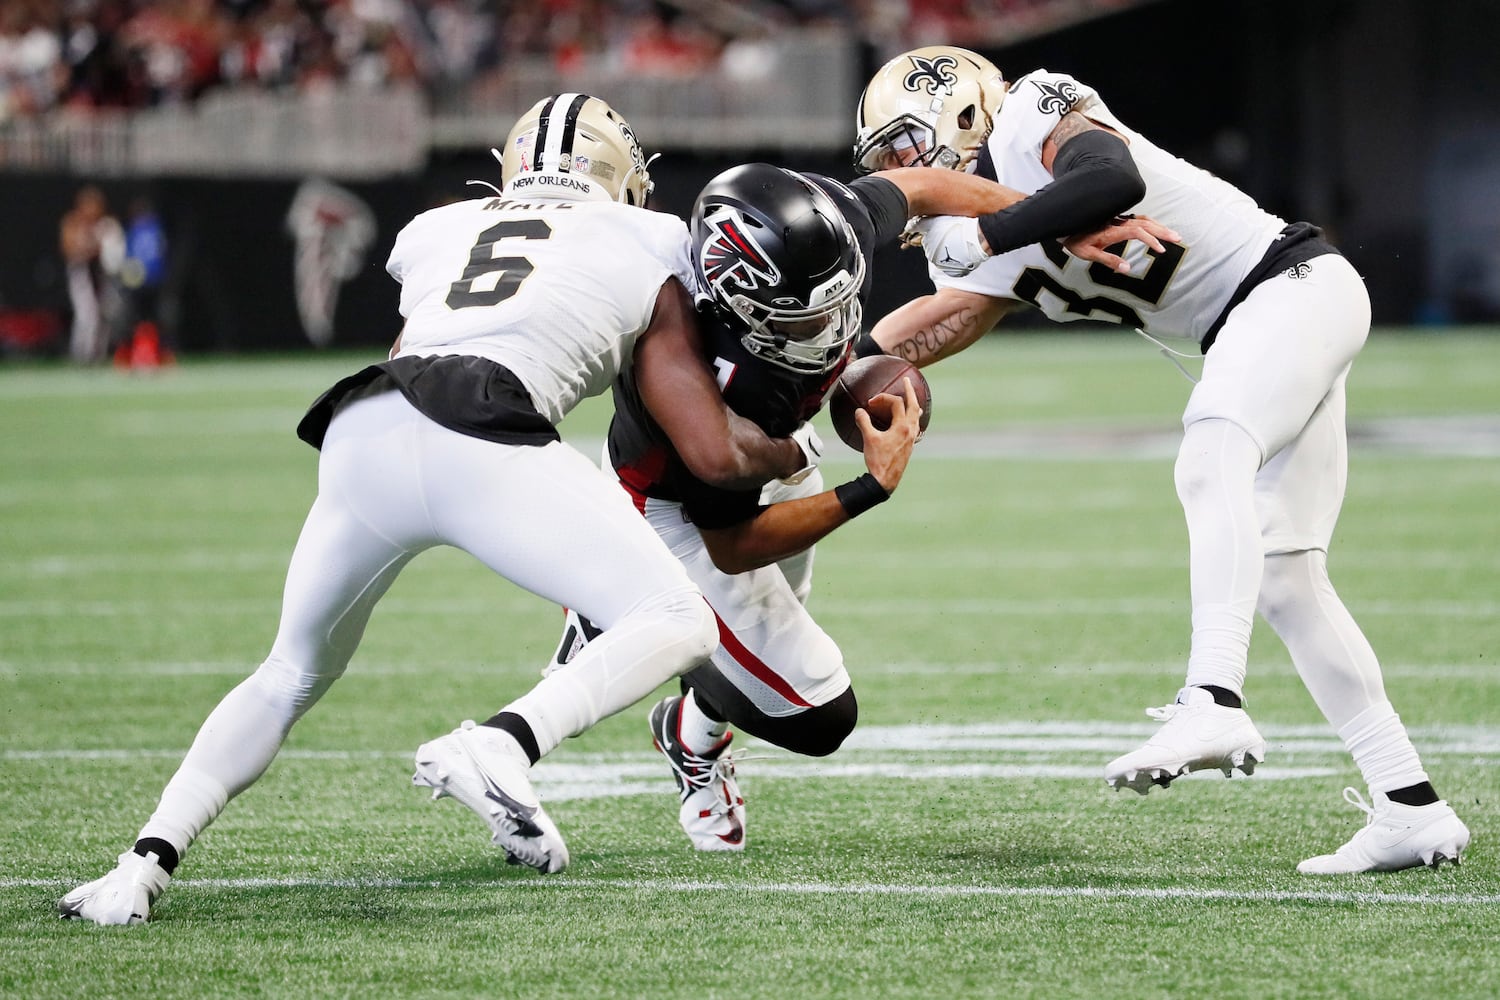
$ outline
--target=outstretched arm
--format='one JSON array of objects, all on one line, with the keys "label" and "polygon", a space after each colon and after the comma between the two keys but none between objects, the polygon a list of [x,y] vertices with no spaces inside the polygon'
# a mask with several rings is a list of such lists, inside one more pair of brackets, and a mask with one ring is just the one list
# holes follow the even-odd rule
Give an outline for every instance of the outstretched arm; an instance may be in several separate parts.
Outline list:
[{"label": "outstretched arm", "polygon": [[[1145,185],[1124,139],[1112,130],[1099,126],[1075,111],[1063,116],[1042,147],[1042,164],[1055,175],[1053,182],[997,211],[986,212],[974,220],[959,218],[929,219],[916,227],[930,262],[954,277],[968,273],[990,256],[1046,240],[1067,240],[1070,248],[1081,258],[1126,271],[1122,258],[1104,251],[1105,244],[1088,238],[1107,227],[1145,195]],[[1148,219],[1124,238],[1142,238],[1156,250],[1151,240],[1176,240],[1176,234]]]},{"label": "outstretched arm", "polygon": [[869,336],[883,352],[900,357],[920,368],[963,350],[993,328],[1015,303],[1009,301],[951,288],[942,288],[932,295],[912,300],[879,320]]},{"label": "outstretched arm", "polygon": [[650,325],[637,341],[634,360],[636,382],[643,402],[693,475],[711,485],[726,489],[751,489],[775,478],[788,477],[808,464],[800,446],[790,438],[770,438],[754,423],[730,411],[706,363],[690,296],[679,280],[669,279],[661,288]]},{"label": "outstretched arm", "polygon": [[1022,192],[972,174],[925,167],[903,167],[883,171],[875,175],[896,185],[907,199],[909,216],[964,216],[975,217],[1002,210],[1024,199]]},{"label": "outstretched arm", "polygon": [[854,517],[889,498],[900,483],[920,431],[921,408],[909,379],[905,381],[902,395],[884,394],[871,401],[883,403],[890,422],[887,431],[876,430],[867,411],[858,409],[854,415],[863,435],[867,474],[834,489],[810,497],[780,502],[762,508],[757,516],[728,528],[699,530],[718,570],[730,574],[744,573],[802,552]]}]

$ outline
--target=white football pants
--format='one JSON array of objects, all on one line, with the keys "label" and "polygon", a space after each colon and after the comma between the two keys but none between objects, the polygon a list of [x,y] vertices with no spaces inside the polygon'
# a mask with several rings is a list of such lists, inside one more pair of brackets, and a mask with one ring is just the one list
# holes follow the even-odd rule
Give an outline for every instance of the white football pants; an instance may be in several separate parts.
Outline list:
[{"label": "white football pants", "polygon": [[485,441],[435,425],[394,391],[350,403],[333,419],[319,463],[319,494],[307,517],[288,569],[280,627],[268,659],[213,709],[140,836],[164,838],[182,853],[233,797],[258,778],[276,754],[289,728],[346,669],[376,603],[415,554],[441,544],[463,549],[499,574],[544,599],[577,609],[607,630],[583,650],[568,670],[555,672],[507,708],[530,723],[542,754],[701,662],[717,644],[716,621],[698,590],[613,479],[565,443],[518,447]]},{"label": "white football pants", "polygon": [[[766,716],[777,718],[794,715],[837,698],[851,686],[840,648],[812,617],[804,605],[811,588],[814,547],[777,563],[731,576],[717,569],[696,526],[686,520],[679,504],[649,499],[643,512],[646,520],[681,562],[693,582],[700,588],[718,620],[719,640],[711,655],[712,665]],[[772,482],[763,493],[762,502],[769,504],[823,493],[823,479],[817,471],[796,487]]]},{"label": "white football pants", "polygon": [[1232,311],[1208,355],[1183,417],[1185,433],[1174,472],[1189,531],[1193,633],[1186,683],[1243,691],[1252,621],[1257,607],[1286,644],[1299,674],[1322,712],[1345,739],[1372,788],[1391,789],[1427,779],[1386,695],[1375,653],[1327,579],[1326,554],[1344,499],[1347,476],[1345,382],[1351,363],[1364,344],[1370,325],[1370,302],[1360,276],[1344,257],[1328,254],[1266,280]]}]

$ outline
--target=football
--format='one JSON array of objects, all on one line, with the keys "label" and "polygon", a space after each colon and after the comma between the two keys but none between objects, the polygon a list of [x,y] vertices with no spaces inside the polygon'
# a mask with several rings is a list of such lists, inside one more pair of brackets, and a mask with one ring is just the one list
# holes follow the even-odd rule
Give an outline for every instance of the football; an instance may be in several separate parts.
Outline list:
[{"label": "football", "polygon": [[852,360],[830,391],[829,408],[831,421],[840,438],[853,449],[863,452],[863,439],[854,415],[858,408],[868,409],[874,426],[882,430],[889,426],[889,411],[884,404],[870,404],[874,397],[885,393],[900,395],[904,392],[902,380],[909,377],[922,410],[919,426],[924,432],[930,421],[932,404],[929,384],[919,370],[903,359],[886,354]]}]

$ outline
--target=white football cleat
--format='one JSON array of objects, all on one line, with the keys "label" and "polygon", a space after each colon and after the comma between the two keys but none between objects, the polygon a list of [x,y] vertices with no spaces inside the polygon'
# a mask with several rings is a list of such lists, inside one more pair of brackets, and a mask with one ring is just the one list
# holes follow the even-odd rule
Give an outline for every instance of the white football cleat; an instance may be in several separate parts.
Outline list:
[{"label": "white football cleat", "polygon": [[117,866],[104,876],[74,889],[59,900],[58,909],[61,917],[88,920],[107,926],[145,923],[149,919],[151,906],[164,890],[171,877],[158,863],[158,855],[149,852],[144,857],[131,850],[119,856]]},{"label": "white football cleat", "polygon": [[682,696],[671,696],[657,703],[650,712],[649,720],[654,746],[667,758],[680,796],[679,822],[696,849],[702,851],[743,851],[745,844],[745,805],[736,780],[732,755],[727,751],[733,735],[728,733],[720,744],[707,754],[697,755],[683,745],[679,733]]},{"label": "white football cleat", "polygon": [[1217,705],[1210,691],[1197,687],[1183,687],[1172,705],[1147,710],[1148,715],[1163,722],[1161,728],[1140,748],[1113,760],[1105,766],[1105,779],[1110,786],[1118,789],[1128,787],[1145,796],[1153,786],[1166,787],[1175,779],[1191,771],[1218,769],[1229,778],[1236,767],[1249,776],[1266,757],[1267,743],[1243,709]]},{"label": "white football cleat", "polygon": [[492,727],[478,726],[466,720],[459,729],[424,744],[416,751],[413,784],[434,788],[433,800],[450,795],[479,815],[491,829],[493,842],[505,850],[509,863],[528,866],[546,874],[560,872],[569,864],[569,853],[559,831],[542,807],[528,777],[529,762],[510,736]]},{"label": "white football cleat", "polygon": [[1401,870],[1421,866],[1437,869],[1445,860],[1457,865],[1470,840],[1470,832],[1445,800],[1417,807],[1391,801],[1383,792],[1372,792],[1374,803],[1368,804],[1358,790],[1351,787],[1343,791],[1344,799],[1368,815],[1367,825],[1333,853],[1309,858],[1300,863],[1297,870],[1304,874],[1330,875]]}]

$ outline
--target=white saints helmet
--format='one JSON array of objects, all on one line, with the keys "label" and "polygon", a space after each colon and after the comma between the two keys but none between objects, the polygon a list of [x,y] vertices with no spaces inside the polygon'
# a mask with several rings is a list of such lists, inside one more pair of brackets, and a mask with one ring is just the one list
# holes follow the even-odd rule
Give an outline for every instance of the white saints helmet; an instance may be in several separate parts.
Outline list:
[{"label": "white saints helmet", "polygon": [[864,174],[899,166],[933,166],[966,170],[988,135],[1007,90],[1000,70],[987,59],[967,49],[950,46],[929,46],[909,51],[889,61],[873,77],[862,94],[857,111],[857,137],[854,149],[855,169]]},{"label": "white saints helmet", "polygon": [[601,99],[578,93],[561,93],[540,100],[518,120],[507,137],[503,151],[492,150],[501,162],[502,186],[507,194],[523,193],[532,197],[574,197],[616,201],[644,208],[653,188],[647,169],[648,162],[629,124]]}]

